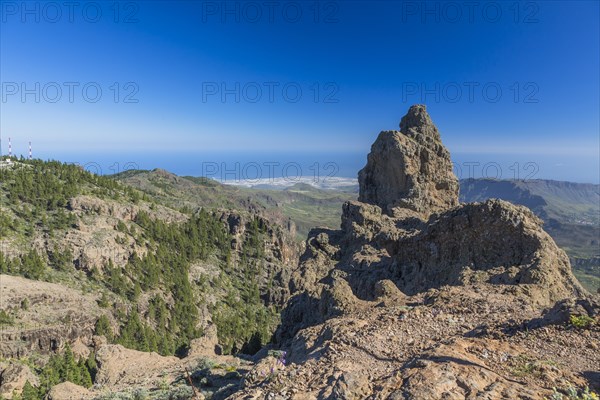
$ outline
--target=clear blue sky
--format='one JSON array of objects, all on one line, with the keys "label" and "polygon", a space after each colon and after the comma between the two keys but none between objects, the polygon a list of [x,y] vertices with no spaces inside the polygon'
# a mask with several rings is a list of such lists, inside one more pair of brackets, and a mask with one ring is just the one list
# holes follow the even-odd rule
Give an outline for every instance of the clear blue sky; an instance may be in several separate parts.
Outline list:
[{"label": "clear blue sky", "polygon": [[[29,139],[38,157],[83,162],[96,161],[107,174],[112,163],[134,162],[144,168],[163,167],[182,174],[202,174],[201,162],[296,161],[306,168],[314,162],[334,161],[340,165],[339,176],[354,176],[364,164],[369,147],[380,130],[394,129],[410,105],[425,102],[457,164],[497,162],[502,168],[502,178],[513,178],[515,162],[523,178],[533,170],[524,168],[527,161],[537,164],[536,177],[599,183],[600,14],[599,1],[537,1],[427,2],[405,1],[271,2],[225,2],[195,1],[85,2],[70,8],[62,2],[2,2],[0,36],[1,123],[4,154],[8,135],[16,152],[26,154]],[[102,97],[94,103],[97,88],[102,89]],[[297,89],[303,96],[296,100]]]}]

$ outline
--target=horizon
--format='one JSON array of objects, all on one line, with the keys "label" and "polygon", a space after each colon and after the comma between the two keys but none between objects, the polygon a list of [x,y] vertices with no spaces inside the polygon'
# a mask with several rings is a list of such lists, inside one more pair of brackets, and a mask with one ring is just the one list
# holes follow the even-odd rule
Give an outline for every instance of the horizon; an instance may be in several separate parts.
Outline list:
[{"label": "horizon", "polygon": [[[68,157],[64,159],[56,158],[42,158],[34,156],[32,160],[49,161],[56,161],[67,164],[77,164],[89,172],[99,175],[110,176],[129,171],[151,172],[155,170],[163,170],[181,177],[207,178],[219,183],[227,185],[251,187],[272,182],[279,185],[283,181],[288,182],[288,186],[298,183],[312,183],[317,186],[329,187],[332,182],[358,182],[358,169],[354,175],[340,173],[340,171],[349,171],[352,165],[346,163],[340,170],[340,164],[330,161],[320,162],[315,158],[307,158],[310,161],[298,162],[299,158],[289,158],[297,161],[255,161],[239,162],[236,156],[229,162],[215,160],[200,162],[200,167],[183,166],[180,159],[172,168],[157,166],[147,160],[141,163],[133,161],[113,162],[108,160],[118,159],[109,156],[102,161],[92,161],[85,157],[80,161]],[[498,181],[549,181],[600,186],[600,183],[547,177],[540,173],[539,164],[531,162],[518,162],[501,164],[494,161],[481,162],[475,161],[465,161],[461,163],[453,161],[455,175],[460,182],[471,179]],[[28,160],[28,156],[12,154],[12,158]],[[8,158],[7,153],[0,158]],[[157,155],[145,155],[151,158]],[[514,168],[518,165],[520,170]]]},{"label": "horizon", "polygon": [[379,131],[394,129],[411,104],[425,103],[462,176],[512,178],[530,177],[600,184],[600,81],[599,4],[595,1],[514,3],[512,8],[504,2],[480,1],[472,9],[461,3],[427,2],[277,2],[274,10],[261,3],[194,1],[164,3],[155,2],[83,3],[75,10],[58,3],[26,2],[2,2],[0,30],[0,50],[2,154],[6,154],[5,139],[12,137],[14,153],[27,154],[27,142],[32,141],[34,156],[84,164],[97,163],[104,171],[116,164],[132,163],[202,177],[202,163],[286,162],[303,164],[303,176],[311,176],[310,165],[332,162],[338,166],[337,176],[352,177],[364,166],[369,148]]}]

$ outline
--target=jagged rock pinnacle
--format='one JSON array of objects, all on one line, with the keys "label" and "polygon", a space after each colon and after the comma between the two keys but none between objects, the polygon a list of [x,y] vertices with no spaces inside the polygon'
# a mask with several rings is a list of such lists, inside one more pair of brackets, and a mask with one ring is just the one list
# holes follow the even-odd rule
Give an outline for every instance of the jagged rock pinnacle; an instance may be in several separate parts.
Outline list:
[{"label": "jagged rock pinnacle", "polygon": [[423,105],[413,105],[400,122],[401,131],[382,131],[372,146],[366,166],[359,172],[359,201],[380,206],[388,215],[394,215],[395,209],[406,208],[427,216],[432,213],[443,211],[458,205],[458,181],[453,172],[453,167],[449,153],[440,140],[440,135]]},{"label": "jagged rock pinnacle", "polygon": [[400,131],[406,135],[410,136],[414,136],[419,133],[432,138],[437,141],[441,141],[439,132],[427,112],[425,105],[412,105],[408,112],[400,121]]}]

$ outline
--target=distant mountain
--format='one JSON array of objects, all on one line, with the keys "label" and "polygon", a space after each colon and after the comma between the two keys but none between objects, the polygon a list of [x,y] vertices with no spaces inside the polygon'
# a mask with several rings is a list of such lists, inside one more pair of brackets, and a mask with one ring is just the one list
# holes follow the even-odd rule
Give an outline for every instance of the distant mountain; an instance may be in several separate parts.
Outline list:
[{"label": "distant mountain", "polygon": [[279,178],[268,178],[255,180],[225,181],[222,184],[258,189],[283,189],[295,186],[299,184],[306,185],[316,188],[326,190],[334,190],[353,193],[358,193],[358,183],[355,178],[339,177],[321,177],[317,179],[308,176],[304,177],[298,177],[293,179],[281,177]]},{"label": "distant mountain", "polygon": [[600,220],[600,185],[578,183],[547,180],[529,180],[503,181],[487,179],[469,179],[460,181],[460,198],[462,202],[469,202],[482,201],[489,198],[500,198],[516,204],[525,205],[546,221],[556,220],[562,223],[569,223],[583,225],[597,225]]}]

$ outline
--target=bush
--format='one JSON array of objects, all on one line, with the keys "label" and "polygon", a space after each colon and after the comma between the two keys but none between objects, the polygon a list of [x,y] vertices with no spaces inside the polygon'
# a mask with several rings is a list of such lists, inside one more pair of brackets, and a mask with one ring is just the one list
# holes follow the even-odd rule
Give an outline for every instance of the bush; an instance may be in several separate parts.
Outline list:
[{"label": "bush", "polygon": [[570,325],[576,328],[581,329],[589,329],[594,323],[594,319],[586,315],[579,316],[575,315],[571,315],[569,321]]},{"label": "bush", "polygon": [[13,325],[14,323],[14,318],[4,310],[0,310],[0,325]]}]

